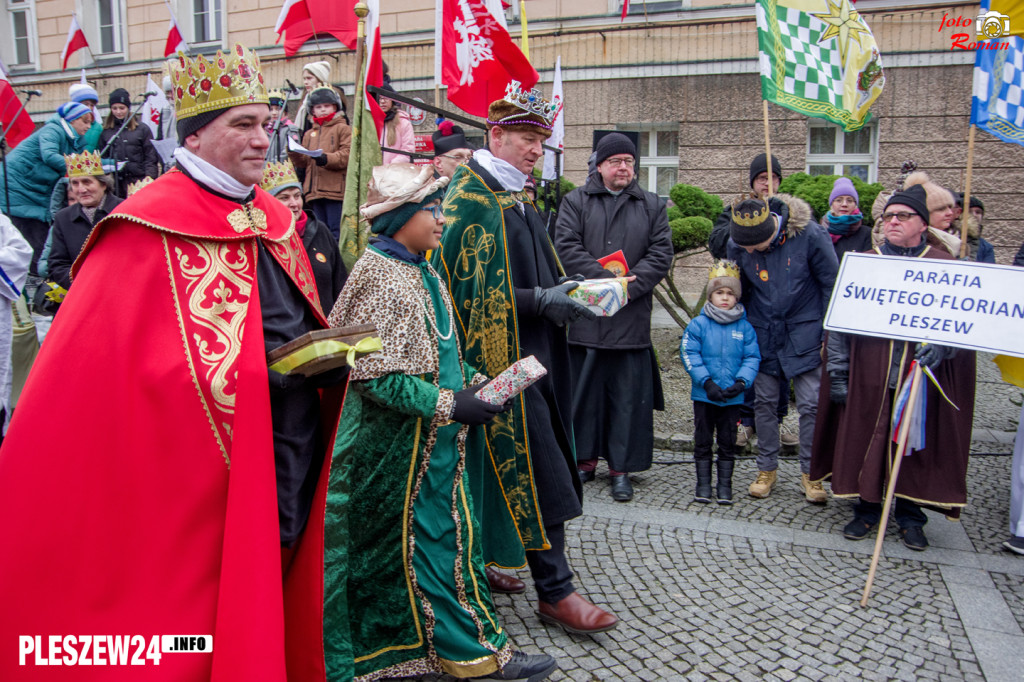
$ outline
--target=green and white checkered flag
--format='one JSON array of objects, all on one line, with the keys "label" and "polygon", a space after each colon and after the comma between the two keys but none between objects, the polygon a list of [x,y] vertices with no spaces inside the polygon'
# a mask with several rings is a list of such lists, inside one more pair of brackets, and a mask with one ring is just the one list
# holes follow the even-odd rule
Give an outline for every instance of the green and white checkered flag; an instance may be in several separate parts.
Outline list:
[{"label": "green and white checkered flag", "polygon": [[756,8],[759,42],[759,58],[763,98],[808,116],[827,119],[850,131],[858,130],[870,120],[870,106],[881,93],[884,79],[880,55],[871,31],[849,0],[757,0]]}]

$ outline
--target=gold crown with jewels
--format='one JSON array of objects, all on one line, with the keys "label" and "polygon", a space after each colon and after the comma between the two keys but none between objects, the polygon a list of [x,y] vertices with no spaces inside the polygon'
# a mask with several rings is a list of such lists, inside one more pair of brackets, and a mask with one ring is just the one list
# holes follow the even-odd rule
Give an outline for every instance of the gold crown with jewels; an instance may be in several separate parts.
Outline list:
[{"label": "gold crown with jewels", "polygon": [[282,91],[277,89],[273,89],[268,91],[268,100],[272,100],[276,99],[285,102],[287,101],[287,97]]},{"label": "gold crown with jewels", "polygon": [[227,53],[219,52],[209,60],[203,54],[191,59],[180,52],[169,68],[177,118],[183,119],[207,112],[248,104],[270,104],[258,57],[253,51],[236,43],[233,49]]},{"label": "gold crown with jewels", "polygon": [[87,151],[80,154],[72,154],[64,156],[68,177],[103,176],[105,172],[102,167],[102,160],[98,151]]},{"label": "gold crown with jewels", "polygon": [[127,196],[131,196],[146,186],[154,182],[153,178],[147,176],[139,180],[129,184],[126,189]]},{"label": "gold crown with jewels", "polygon": [[[733,222],[739,225],[747,227],[756,226],[760,225],[768,219],[770,212],[768,205],[753,194],[744,194],[731,206],[731,216]],[[747,200],[755,200],[762,204],[762,208],[753,212],[749,212],[745,211],[741,213],[737,212],[737,206]]]},{"label": "gold crown with jewels", "polygon": [[264,167],[263,177],[260,184],[261,188],[269,192],[279,187],[290,184],[299,185],[299,181],[295,169],[290,161],[282,162],[267,162]]},{"label": "gold crown with jewels", "polygon": [[558,112],[559,105],[545,98],[539,89],[534,88],[529,91],[522,90],[520,81],[512,80],[506,88],[504,100],[525,111],[541,117],[549,127],[553,124]]},{"label": "gold crown with jewels", "polygon": [[740,279],[740,271],[738,266],[735,262],[728,260],[719,260],[714,263],[709,272],[709,281],[720,277],[730,277]]}]

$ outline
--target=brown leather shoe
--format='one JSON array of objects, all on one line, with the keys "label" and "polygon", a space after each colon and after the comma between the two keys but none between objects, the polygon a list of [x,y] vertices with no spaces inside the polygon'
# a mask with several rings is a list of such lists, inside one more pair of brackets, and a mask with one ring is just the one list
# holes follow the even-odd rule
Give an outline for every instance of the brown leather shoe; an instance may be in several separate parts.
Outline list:
[{"label": "brown leather shoe", "polygon": [[570,632],[581,634],[591,634],[610,630],[617,625],[618,619],[615,615],[598,607],[577,592],[574,592],[553,605],[539,600],[536,613],[542,621],[560,626]]},{"label": "brown leather shoe", "polygon": [[526,587],[525,583],[517,578],[500,572],[489,566],[486,569],[486,574],[491,592],[494,593],[519,594],[525,591]]}]

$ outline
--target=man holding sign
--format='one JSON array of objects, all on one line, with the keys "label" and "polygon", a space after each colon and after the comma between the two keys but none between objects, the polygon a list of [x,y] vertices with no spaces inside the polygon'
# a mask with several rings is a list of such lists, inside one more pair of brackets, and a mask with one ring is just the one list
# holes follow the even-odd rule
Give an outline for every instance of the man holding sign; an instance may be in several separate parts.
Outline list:
[{"label": "man holding sign", "polygon": [[[892,422],[893,407],[915,358],[934,379],[926,379],[926,397],[923,417],[924,442],[902,462],[895,490],[895,516],[904,545],[919,552],[929,546],[922,528],[928,520],[920,507],[936,508],[955,519],[966,502],[966,476],[973,416],[975,353],[933,343],[829,331],[827,345],[828,382],[822,381],[811,465],[811,480],[819,481],[831,477],[834,496],[856,498],[854,517],[842,530],[845,538],[856,541],[867,537],[880,521],[887,480],[896,446]],[[929,216],[925,190],[918,184],[889,198],[882,216],[885,242],[874,251],[883,256],[953,260],[947,252],[929,247],[925,238]],[[887,290],[877,304],[887,319],[907,317],[894,314],[907,293]],[[831,322],[838,307],[848,303],[843,293],[849,289],[838,282],[827,322]],[[924,338],[928,332],[907,330],[912,338]],[[942,296],[936,287],[935,298]]]}]

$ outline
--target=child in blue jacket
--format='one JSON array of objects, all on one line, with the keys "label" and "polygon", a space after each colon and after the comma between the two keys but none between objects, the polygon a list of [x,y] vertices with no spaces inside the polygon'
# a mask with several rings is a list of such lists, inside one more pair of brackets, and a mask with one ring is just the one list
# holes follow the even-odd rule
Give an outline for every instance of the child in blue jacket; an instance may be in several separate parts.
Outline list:
[{"label": "child in blue jacket", "polygon": [[707,288],[708,298],[700,315],[691,321],[685,331],[680,348],[680,356],[692,380],[691,398],[694,402],[694,453],[697,480],[694,501],[704,503],[711,502],[712,443],[717,429],[718,452],[716,496],[719,504],[732,504],[732,475],[734,466],[737,422],[744,392],[757,378],[760,361],[760,354],[755,331],[746,318],[744,307],[739,301],[742,294],[738,267],[733,261],[717,261],[711,269]]}]

